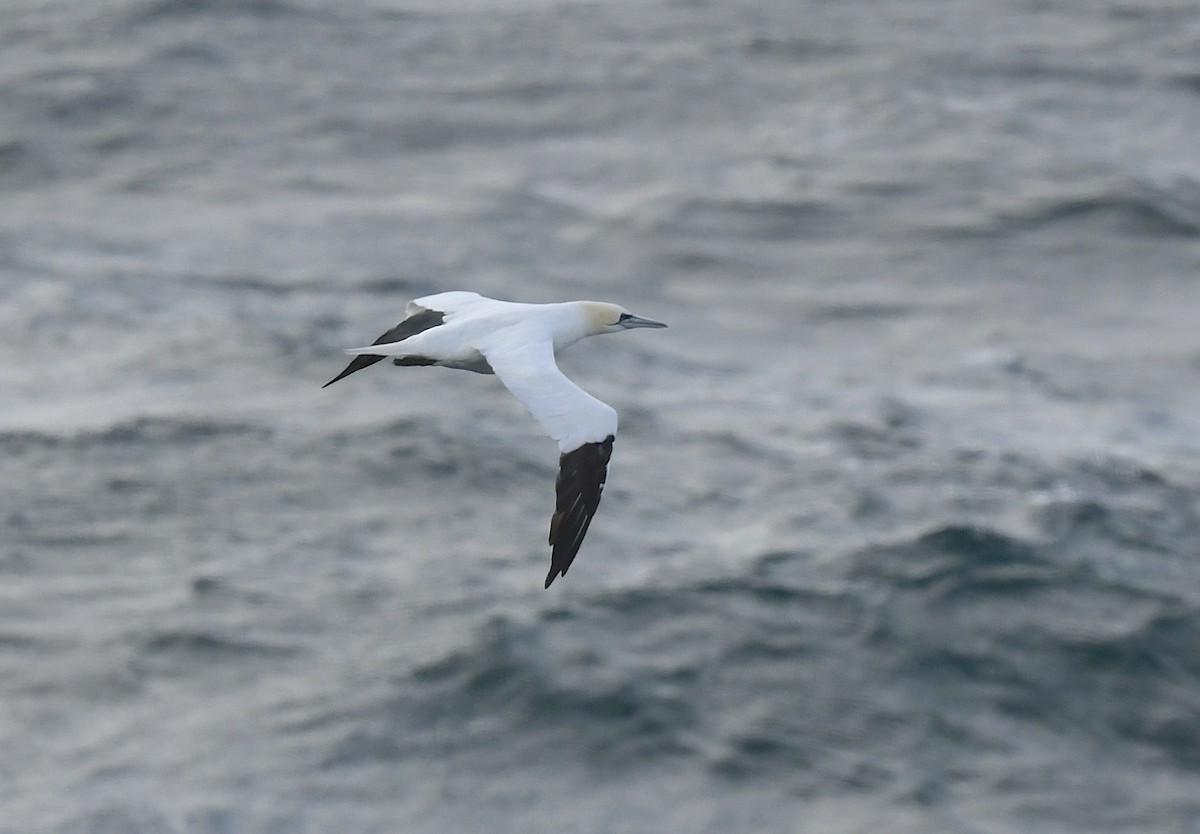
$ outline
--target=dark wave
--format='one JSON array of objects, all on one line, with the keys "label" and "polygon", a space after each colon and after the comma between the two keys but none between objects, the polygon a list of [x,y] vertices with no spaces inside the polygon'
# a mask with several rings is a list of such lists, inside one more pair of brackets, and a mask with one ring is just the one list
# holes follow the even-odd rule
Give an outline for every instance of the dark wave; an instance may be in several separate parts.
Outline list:
[{"label": "dark wave", "polygon": [[261,659],[293,657],[299,651],[293,647],[256,641],[237,639],[203,630],[171,630],[159,632],[145,639],[140,648],[141,654],[145,656],[172,656],[178,658],[238,658]]},{"label": "dark wave", "polygon": [[[603,107],[583,110],[543,100],[535,107],[496,107],[496,90],[487,89],[468,91],[452,89],[430,92],[429,96],[411,107],[387,113],[370,111],[332,111],[314,119],[307,129],[311,135],[338,146],[341,153],[349,153],[365,159],[391,158],[397,152],[438,153],[464,149],[492,148],[549,137],[557,138],[582,134],[605,123]],[[523,207],[517,202],[505,205],[496,215],[497,220],[511,222]],[[574,102],[570,91],[587,92],[556,83],[565,101]],[[478,99],[477,106],[470,99]]]},{"label": "dark wave", "polygon": [[1055,501],[1040,508],[1034,515],[1035,522],[1065,548],[1071,549],[1101,542],[1127,550],[1164,554],[1188,552],[1200,530],[1200,521],[1194,518],[1170,517],[1158,507],[1140,509],[1111,506],[1095,499],[1086,498]]},{"label": "dark wave", "polygon": [[424,294],[428,288],[400,276],[380,275],[366,276],[353,281],[343,276],[309,279],[299,279],[289,275],[283,277],[254,273],[239,274],[197,274],[189,276],[187,281],[189,285],[232,291],[259,294],[275,298],[306,295],[333,294],[344,294],[352,290],[355,294],[375,294],[385,296],[394,309],[387,315],[401,318],[406,299]]},{"label": "dark wave", "polygon": [[756,58],[777,58],[799,62],[847,56],[855,52],[856,48],[848,42],[825,40],[809,37],[792,37],[760,34],[747,39],[742,47],[742,51],[748,56]]},{"label": "dark wave", "polygon": [[1170,84],[1192,93],[1200,94],[1200,72],[1184,72],[1172,76],[1168,79]]},{"label": "dark wave", "polygon": [[1132,187],[1127,189],[1082,196],[1068,196],[1032,201],[1022,209],[998,214],[982,225],[961,227],[949,231],[952,236],[973,237],[1010,236],[1067,226],[1081,226],[1132,237],[1192,237],[1200,235],[1200,205],[1194,195],[1178,188],[1173,190]]},{"label": "dark wave", "polygon": [[898,587],[928,588],[936,591],[939,597],[948,598],[958,594],[1021,590],[1039,582],[1053,581],[1053,566],[1040,557],[1033,546],[1018,539],[987,528],[967,525],[949,525],[921,535],[910,542],[868,550],[857,556],[851,575],[862,578],[883,579]]},{"label": "dark wave", "polygon": [[[833,697],[840,677],[820,678],[839,661],[828,645],[841,646],[863,615],[863,607],[848,595],[810,589],[765,575],[707,579],[681,587],[633,588],[599,594],[575,605],[549,609],[529,624],[502,617],[491,620],[467,645],[406,675],[382,730],[377,715],[351,730],[331,751],[331,763],[342,764],[415,755],[426,748],[486,749],[492,745],[509,757],[527,749],[544,758],[567,743],[570,761],[602,769],[650,768],[681,759],[696,761],[719,777],[735,779],[774,770],[785,779],[796,779],[815,762],[828,764],[828,715],[809,709],[812,699]],[[794,554],[777,554],[764,560],[764,571],[786,571],[797,566]],[[750,710],[745,719],[727,720],[728,714],[738,715],[739,703],[761,703],[765,712]],[[420,737],[397,735],[410,727],[422,727]],[[840,731],[847,731],[859,718],[849,714]],[[827,777],[808,773],[804,781]]]},{"label": "dark wave", "polygon": [[1094,482],[1098,488],[1118,493],[1124,493],[1150,488],[1169,486],[1168,482],[1161,473],[1137,460],[1113,456],[1084,458],[1073,465],[1073,469],[1079,476]]},{"label": "dark wave", "polygon": [[0,141],[0,182],[11,188],[33,186],[52,180],[56,174],[55,168],[48,157],[31,142],[14,139]]},{"label": "dark wave", "polygon": [[[544,764],[562,752],[573,765],[626,772],[687,762],[722,781],[780,781],[799,794],[831,788],[854,791],[908,785],[923,795],[953,787],[955,762],[984,753],[1008,755],[1010,731],[1054,736],[1062,746],[1136,749],[1136,755],[1194,771],[1200,764],[1200,614],[1177,599],[1107,580],[1048,546],[981,525],[947,524],[828,563],[794,550],[763,553],[745,572],[668,585],[625,588],[574,598],[523,621],[496,616],[456,649],[397,678],[391,698],[335,725],[341,729],[326,749],[326,768],[466,753],[477,764],[495,750],[496,764],[536,756]],[[919,784],[913,785],[913,761],[945,763],[921,769]]]},{"label": "dark wave", "polygon": [[443,756],[469,750],[476,756],[494,748],[503,761],[528,753],[544,756],[570,738],[569,761],[585,760],[598,767],[625,766],[632,761],[650,761],[684,754],[688,748],[683,732],[691,723],[688,706],[653,679],[616,673],[582,644],[566,652],[548,642],[547,623],[557,622],[553,616],[547,621],[524,625],[502,616],[489,621],[466,646],[413,670],[401,681],[394,701],[373,706],[331,745],[323,762],[324,767],[348,766],[424,755],[427,750]]},{"label": "dark wave", "polygon": [[719,239],[733,237],[771,240],[800,238],[827,234],[844,222],[847,217],[844,212],[827,203],[813,200],[757,200],[734,198],[696,198],[684,202],[665,223],[675,231]]},{"label": "dark wave", "polygon": [[1169,573],[1195,557],[1195,541],[1200,540],[1200,506],[1196,505],[1194,489],[1170,481],[1159,472],[1135,461],[1116,458],[1092,458],[1077,462],[1070,467],[1073,492],[1041,504],[1031,514],[1031,519],[1042,533],[1065,552],[1084,552],[1093,560],[1125,560],[1129,554],[1140,553],[1146,556],[1142,569],[1131,581],[1135,585],[1153,581],[1161,573],[1169,586]]},{"label": "dark wave", "polygon": [[1088,717],[1097,712],[1115,737],[1138,746],[1147,755],[1179,767],[1200,772],[1200,627],[1195,610],[1180,604],[1163,603],[1145,618],[1133,618],[1113,633],[1096,632],[1059,634],[1056,648],[1066,669],[1078,678],[1077,692]]},{"label": "dark wave", "polygon": [[712,459],[724,459],[733,458],[744,461],[753,461],[766,465],[778,462],[779,455],[777,451],[746,432],[732,429],[722,428],[718,429],[706,429],[679,435],[680,443],[696,444],[702,446]]},{"label": "dark wave", "polygon": [[1008,222],[1017,227],[1042,227],[1061,223],[1078,221],[1111,226],[1124,233],[1141,236],[1193,236],[1200,232],[1200,221],[1193,211],[1181,206],[1174,206],[1148,195],[1130,194],[1114,194],[1101,197],[1059,200],[1042,206],[1023,215],[1007,218]]},{"label": "dark wave", "polygon": [[599,762],[677,755],[689,748],[681,734],[692,722],[687,704],[656,683],[652,676],[623,675],[605,668],[604,660],[582,645],[568,654],[548,650],[540,627],[520,625],[499,617],[489,623],[472,646],[414,671],[409,681],[421,693],[415,706],[421,723],[431,727],[460,725],[464,721],[503,717],[512,732],[557,734],[572,726],[579,752]]},{"label": "dark wave", "polygon": [[272,430],[267,427],[240,422],[223,422],[200,418],[140,417],[103,428],[86,430],[65,430],[59,433],[30,430],[0,431],[0,448],[14,453],[33,448],[112,446],[139,444],[168,445],[202,443],[223,436],[255,436],[265,439],[271,436]]},{"label": "dark wave", "polygon": [[111,71],[84,75],[69,71],[39,78],[36,82],[43,86],[46,94],[45,105],[48,115],[55,121],[73,127],[93,127],[100,121],[141,114],[145,103],[133,82],[120,73]]},{"label": "dark wave", "polygon": [[[421,481],[454,479],[465,489],[478,489],[502,492],[532,481],[542,485],[553,482],[557,459],[547,454],[541,442],[537,442],[528,454],[511,437],[511,429],[503,427],[492,436],[480,435],[475,427],[476,421],[469,413],[439,416],[426,415],[406,417],[324,434],[318,442],[323,450],[337,450],[338,457],[356,459],[364,474],[381,483],[392,483],[409,476]],[[411,370],[415,373],[447,373],[438,369],[396,369],[389,366],[384,370],[398,373]]]},{"label": "dark wave", "polygon": [[826,303],[814,303],[805,314],[815,321],[835,321],[884,320],[911,316],[919,311],[914,305],[889,302],[868,302]]},{"label": "dark wave", "polygon": [[867,459],[880,459],[894,457],[920,448],[922,444],[920,435],[902,426],[874,425],[858,422],[840,421],[826,428],[828,433],[858,458]]},{"label": "dark wave", "polygon": [[152,632],[139,640],[128,662],[128,670],[138,681],[161,676],[176,677],[227,675],[252,676],[267,673],[277,663],[292,660],[303,652],[298,646],[233,636],[202,628],[173,628]]},{"label": "dark wave", "polygon": [[[939,692],[939,698],[960,708],[966,723],[983,726],[979,703],[1019,722],[1046,727],[1088,744],[1133,744],[1144,754],[1180,767],[1200,768],[1200,672],[1200,613],[1175,596],[1102,577],[1089,563],[1069,558],[1058,544],[1039,545],[984,527],[951,524],[898,544],[864,551],[855,557],[851,574],[883,595],[878,615],[867,635],[867,644],[896,676],[896,684]],[[1078,522],[1091,525],[1106,518],[1106,510],[1094,504],[1085,507]]]},{"label": "dark wave", "polygon": [[295,6],[282,0],[151,0],[140,5],[131,15],[131,23],[146,23],[184,19],[200,16],[225,17],[234,16],[244,16],[270,19],[298,12]]}]

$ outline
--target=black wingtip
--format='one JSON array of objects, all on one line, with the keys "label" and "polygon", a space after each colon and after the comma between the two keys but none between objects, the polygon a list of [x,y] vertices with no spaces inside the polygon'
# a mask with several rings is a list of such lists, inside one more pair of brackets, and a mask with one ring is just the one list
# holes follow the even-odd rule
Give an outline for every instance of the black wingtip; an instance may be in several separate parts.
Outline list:
[{"label": "black wingtip", "polygon": [[555,511],[551,519],[548,541],[552,549],[550,571],[544,584],[547,589],[558,575],[565,576],[579,549],[600,501],[607,475],[607,467],[611,456],[614,436],[610,434],[603,441],[586,443],[560,455],[559,473],[556,482],[556,500]]},{"label": "black wingtip", "polygon": [[566,569],[561,569],[557,566],[550,569],[545,580],[544,589],[548,589],[554,581],[554,580],[560,576],[565,576]]},{"label": "black wingtip", "polygon": [[386,358],[380,355],[359,355],[354,358],[342,372],[321,387],[325,388],[349,375],[372,365]]},{"label": "black wingtip", "polygon": [[[377,345],[402,341],[410,337],[443,323],[445,314],[441,311],[423,309],[405,319],[375,340],[372,344]],[[366,354],[356,356],[342,373],[321,387],[324,388],[357,371],[370,366],[386,358],[381,355]],[[407,357],[396,358],[396,364],[431,364],[433,360],[409,362]]]}]

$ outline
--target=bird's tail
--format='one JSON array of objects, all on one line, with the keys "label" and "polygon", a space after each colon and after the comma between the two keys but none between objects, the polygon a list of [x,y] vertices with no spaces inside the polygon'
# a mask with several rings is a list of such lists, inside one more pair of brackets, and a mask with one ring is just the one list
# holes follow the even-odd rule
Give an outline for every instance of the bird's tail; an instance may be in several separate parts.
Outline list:
[{"label": "bird's tail", "polygon": [[410,352],[410,349],[398,342],[387,344],[377,344],[369,346],[344,349],[343,353],[351,355],[397,356],[402,355]]}]

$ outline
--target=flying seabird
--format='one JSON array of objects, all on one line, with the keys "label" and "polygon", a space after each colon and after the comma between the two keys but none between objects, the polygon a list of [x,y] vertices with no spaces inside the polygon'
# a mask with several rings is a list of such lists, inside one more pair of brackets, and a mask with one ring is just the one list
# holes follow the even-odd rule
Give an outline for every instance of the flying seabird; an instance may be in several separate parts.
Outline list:
[{"label": "flying seabird", "polygon": [[663,328],[666,324],[633,315],[619,305],[590,301],[538,304],[504,302],[461,290],[422,297],[408,303],[404,320],[366,347],[347,349],[356,358],[324,387],[390,356],[400,366],[432,365],[495,375],[560,445],[560,465],[556,483],[556,508],[550,523],[551,564],[544,588],[566,573],[576,555],[600,501],[618,423],[614,409],[584,391],[562,373],[554,360],[557,352],[585,337],[637,328]]}]

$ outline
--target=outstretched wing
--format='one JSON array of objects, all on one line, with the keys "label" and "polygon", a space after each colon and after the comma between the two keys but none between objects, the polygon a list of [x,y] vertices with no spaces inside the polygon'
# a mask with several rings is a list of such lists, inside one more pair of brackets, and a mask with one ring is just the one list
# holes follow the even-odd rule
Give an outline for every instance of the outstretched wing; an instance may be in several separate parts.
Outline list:
[{"label": "outstretched wing", "polygon": [[475,345],[510,392],[525,405],[535,418],[559,444],[561,452],[567,453],[588,442],[600,442],[617,431],[617,414],[611,407],[587,393],[563,374],[555,362],[552,343],[536,336],[527,342],[523,333],[510,331],[502,338],[483,339]]},{"label": "outstretched wing", "polygon": [[608,435],[603,442],[586,443],[574,450],[560,455],[560,469],[556,481],[556,509],[551,521],[548,541],[552,548],[551,566],[545,580],[545,589],[549,587],[556,577],[566,573],[577,553],[598,506],[606,479],[607,467],[611,457],[614,435]]},{"label": "outstretched wing", "polygon": [[511,333],[509,338],[477,346],[502,382],[529,410],[560,446],[560,469],[556,483],[556,508],[550,524],[549,542],[552,547],[551,568],[544,585],[548,588],[555,578],[566,573],[578,551],[600,501],[617,426],[617,414],[612,408],[584,391],[561,373],[554,360],[553,347],[548,340],[521,341]]},{"label": "outstretched wing", "polygon": [[[410,315],[396,326],[383,334],[371,344],[375,345],[394,343],[410,337],[443,323],[445,314],[443,311],[423,308],[412,302],[409,306]],[[349,375],[372,365],[384,359],[383,355],[366,354],[355,356],[341,373],[321,387],[327,387]]]}]

